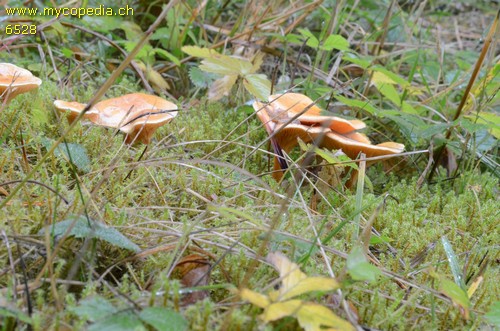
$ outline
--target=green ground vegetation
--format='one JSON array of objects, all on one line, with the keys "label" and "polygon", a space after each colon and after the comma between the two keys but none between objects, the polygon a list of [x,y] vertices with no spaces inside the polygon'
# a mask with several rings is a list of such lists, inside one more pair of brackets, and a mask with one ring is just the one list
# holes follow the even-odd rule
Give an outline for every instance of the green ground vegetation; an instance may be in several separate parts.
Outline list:
[{"label": "green ground vegetation", "polygon": [[[179,116],[158,130],[145,152],[144,145],[127,146],[120,132],[79,122],[49,156],[48,151],[70,127],[65,117],[53,108],[54,99],[89,101],[126,57],[141,37],[163,9],[160,2],[133,1],[135,16],[117,19],[112,17],[65,18],[51,23],[48,17],[25,18],[34,24],[49,24],[42,34],[13,39],[5,34],[0,59],[28,69],[44,81],[40,88],[0,106],[0,322],[3,330],[68,330],[72,329],[149,330],[298,330],[304,325],[291,314],[264,324],[261,309],[239,298],[238,289],[246,288],[264,294],[277,287],[278,274],[264,258],[271,252],[280,252],[309,276],[336,277],[341,290],[304,294],[299,298],[322,305],[352,324],[369,330],[492,329],[499,327],[498,278],[499,181],[498,146],[500,67],[498,52],[498,29],[491,39],[475,79],[471,78],[488,36],[497,14],[486,2],[449,2],[359,1],[277,1],[270,4],[249,1],[201,2],[177,1],[134,60],[142,62],[146,79],[153,90],[179,105]],[[393,141],[405,143],[407,153],[373,165],[359,175],[365,189],[344,186],[352,173],[343,162],[314,167],[304,176],[299,162],[308,154],[298,147],[290,156],[297,161],[280,184],[271,177],[273,153],[267,135],[249,102],[267,91],[267,84],[279,92],[291,87],[341,116],[362,119],[369,127],[364,131],[374,142]],[[248,73],[230,66],[216,71],[207,57],[190,57],[183,46],[195,46],[248,62],[263,54],[261,63]],[[105,98],[149,89],[129,66],[106,90]],[[199,258],[191,267],[202,276],[200,282],[190,280],[178,263],[195,254]],[[214,89],[221,77],[233,75],[234,83]],[[432,154],[441,159],[435,170],[428,161]],[[470,80],[469,101],[459,106]],[[32,6],[50,5],[34,1]],[[0,26],[13,22],[8,17]]]}]

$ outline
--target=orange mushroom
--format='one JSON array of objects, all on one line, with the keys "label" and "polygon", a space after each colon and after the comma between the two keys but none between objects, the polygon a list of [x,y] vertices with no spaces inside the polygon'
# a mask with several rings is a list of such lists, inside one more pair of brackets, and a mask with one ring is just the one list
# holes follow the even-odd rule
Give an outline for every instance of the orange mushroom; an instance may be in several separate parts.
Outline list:
[{"label": "orange mushroom", "polygon": [[34,76],[31,72],[25,69],[21,68],[9,63],[0,63],[0,101],[8,103],[16,96],[22,93],[27,92],[40,86],[42,81],[38,78]]},{"label": "orange mushroom", "polygon": [[[98,125],[118,129],[126,134],[126,143],[129,144],[137,140],[148,145],[156,129],[172,120],[177,114],[178,107],[171,102],[159,97],[142,93],[133,93],[119,97],[106,100],[99,102],[83,115],[85,118]],[[76,102],[68,102],[56,100],[53,105],[61,112],[67,112],[68,120],[70,124],[87,105]]]},{"label": "orange mushroom", "polygon": [[[401,153],[404,149],[404,145],[398,143],[390,142],[373,145],[367,136],[355,131],[365,127],[365,123],[359,120],[347,120],[332,116],[322,116],[320,108],[310,99],[302,94],[292,93],[270,96],[268,105],[256,101],[253,105],[258,117],[264,125],[271,138],[276,155],[274,159],[274,170],[273,177],[278,181],[283,177],[283,172],[287,167],[282,151],[287,153],[298,144],[298,138],[307,143],[313,143],[321,148],[341,150],[350,158],[354,159],[362,152],[368,157],[396,154]],[[296,120],[292,121],[295,116]]]}]

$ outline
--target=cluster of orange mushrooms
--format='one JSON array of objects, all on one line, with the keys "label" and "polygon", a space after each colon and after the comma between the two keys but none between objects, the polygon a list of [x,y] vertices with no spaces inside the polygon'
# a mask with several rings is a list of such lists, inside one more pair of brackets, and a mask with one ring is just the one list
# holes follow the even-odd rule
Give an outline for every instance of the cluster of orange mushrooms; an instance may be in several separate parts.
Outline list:
[{"label": "cluster of orange mushrooms", "polygon": [[252,105],[271,138],[275,151],[273,177],[279,181],[287,167],[283,152],[287,153],[298,144],[298,138],[307,143],[312,143],[321,148],[326,148],[330,150],[340,150],[352,159],[357,158],[360,153],[364,153],[367,157],[381,156],[402,153],[405,145],[393,142],[389,142],[373,145],[366,135],[356,131],[366,127],[365,123],[359,120],[348,120],[333,116],[327,116],[321,115],[322,111],[312,100],[303,94],[293,93],[285,93],[287,94],[271,95],[267,104],[256,102]]},{"label": "cluster of orange mushrooms", "polygon": [[[313,101],[304,95],[296,93],[287,93],[269,96],[268,103],[255,102],[253,106],[259,119],[263,124],[273,143],[275,151],[273,177],[279,181],[287,167],[283,152],[287,153],[298,144],[298,138],[307,143],[313,143],[319,147],[334,150],[341,150],[353,160],[362,152],[368,157],[396,154],[401,153],[404,149],[404,145],[393,142],[389,142],[373,145],[367,136],[356,131],[365,128],[365,124],[359,120],[346,120],[338,117],[321,115],[322,111]],[[97,103],[82,115],[83,118],[97,125],[117,129],[125,133],[125,141],[128,145],[137,141],[148,145],[156,129],[172,120],[178,114],[178,109],[175,104],[157,96],[140,93],[131,93],[123,96],[102,101]],[[27,70],[8,63],[0,63],[0,101],[5,105],[17,95],[38,88],[42,81]],[[70,124],[86,108],[86,104],[57,100],[53,103],[56,109],[66,114]]]}]

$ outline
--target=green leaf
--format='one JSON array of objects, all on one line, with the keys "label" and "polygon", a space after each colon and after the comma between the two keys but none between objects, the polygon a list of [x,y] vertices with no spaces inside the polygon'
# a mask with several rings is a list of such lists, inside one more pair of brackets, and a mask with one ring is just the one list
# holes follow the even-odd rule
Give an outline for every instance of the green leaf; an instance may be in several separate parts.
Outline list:
[{"label": "green leaf", "polygon": [[119,313],[112,315],[89,326],[87,330],[90,331],[138,331],[147,330],[138,317],[131,311],[124,311]]},{"label": "green leaf", "polygon": [[178,313],[170,309],[162,307],[147,307],[140,312],[139,316],[142,321],[152,326],[159,331],[178,331],[187,330],[188,324],[184,317]]},{"label": "green leaf", "polygon": [[367,69],[370,65],[372,61],[373,61],[371,57],[365,56],[361,58],[356,55],[352,53],[346,53],[343,57],[342,59],[351,63],[358,65],[364,69]]},{"label": "green leaf", "polygon": [[5,307],[0,307],[0,316],[3,317],[11,317],[28,324],[32,324],[33,323],[32,319],[28,315],[21,311],[7,308]]},{"label": "green leaf", "polygon": [[[86,173],[90,171],[90,166],[91,164],[85,148],[82,145],[73,143],[62,143],[57,146],[53,154],[58,158],[67,162],[71,160],[74,165],[80,170]],[[51,146],[54,141],[50,139],[46,138],[42,138],[41,142],[47,150],[51,148]]]},{"label": "green leaf", "polygon": [[498,329],[500,329],[500,301],[495,301],[491,306],[488,312],[484,316],[487,321]]},{"label": "green leaf", "polygon": [[404,88],[409,87],[410,83],[406,80],[400,76],[395,73],[390,71],[383,67],[379,66],[375,66],[371,68],[373,71],[381,73],[392,80],[395,83],[399,85]]},{"label": "green leaf", "polygon": [[77,216],[46,227],[46,228],[38,232],[42,235],[47,231],[53,233],[54,237],[63,236],[71,226],[71,229],[69,235],[78,238],[95,238],[103,240],[115,246],[136,252],[140,251],[140,248],[117,230],[109,227],[99,222],[97,222],[91,219],[87,220],[84,216]]},{"label": "green leaf", "polygon": [[213,83],[216,78],[217,80],[217,75],[203,71],[197,67],[191,67],[189,71],[189,76],[192,83],[197,87],[202,88],[206,88]]},{"label": "green leaf", "polygon": [[255,97],[259,100],[267,100],[270,94],[271,88],[271,83],[264,74],[251,74],[244,77],[243,83],[246,89]]},{"label": "green leaf", "polygon": [[181,64],[180,60],[172,54],[165,50],[159,48],[155,48],[153,49],[154,53],[159,55],[165,59],[169,60],[173,63],[178,66],[182,65]]},{"label": "green leaf", "polygon": [[298,29],[298,30],[302,35],[304,39],[307,39],[306,45],[312,48],[318,48],[319,44],[319,40],[307,29]]},{"label": "green leaf", "polygon": [[350,275],[354,280],[365,281],[376,281],[377,277],[381,275],[381,271],[373,265],[369,263],[363,251],[362,247],[358,246],[355,246],[350,253],[347,258],[346,264],[347,270]]},{"label": "green leaf", "polygon": [[323,50],[330,51],[334,49],[340,50],[341,51],[345,51],[349,50],[349,42],[345,38],[340,35],[330,35],[324,42],[321,46],[320,48]]},{"label": "green leaf", "polygon": [[463,281],[461,268],[460,267],[455,253],[450,243],[447,239],[445,235],[441,239],[442,244],[448,260],[455,282],[462,290],[466,292],[467,288],[464,281]]},{"label": "green leaf", "polygon": [[335,98],[346,105],[355,108],[359,108],[366,111],[371,114],[376,115],[380,112],[375,108],[375,107],[370,104],[370,101],[365,101],[350,99],[347,98],[339,95],[338,94]]},{"label": "green leaf", "polygon": [[[477,117],[477,124],[478,123],[485,124],[491,132],[491,134],[497,138],[498,139],[500,139],[500,117],[498,114],[494,113],[484,112],[480,112]],[[476,115],[467,115],[465,117],[473,121],[476,119]]]},{"label": "green leaf", "polygon": [[470,307],[470,301],[467,295],[467,292],[461,288],[454,282],[443,277],[439,277],[440,283],[439,287],[439,291],[443,293],[453,301],[453,303],[459,306],[464,309],[468,316],[468,310]]},{"label": "green leaf", "polygon": [[[164,27],[160,28],[155,30],[155,31],[150,38],[150,40],[161,40],[166,39],[170,32],[170,31],[167,27]],[[189,47],[191,46],[187,46],[185,47]]]},{"label": "green leaf", "polygon": [[72,57],[74,53],[71,49],[64,47],[60,49],[60,50],[65,57],[68,58],[72,58]]},{"label": "green leaf", "polygon": [[384,235],[378,236],[372,235],[370,238],[370,245],[380,244],[385,243],[389,243],[394,240]]},{"label": "green leaf", "polygon": [[99,296],[94,296],[80,301],[79,305],[75,307],[69,307],[69,312],[70,311],[78,316],[83,319],[94,321],[100,320],[108,316],[117,312],[117,308],[116,308],[107,300]]},{"label": "green leaf", "polygon": [[206,58],[210,58],[217,54],[220,54],[215,51],[207,48],[203,48],[196,46],[182,46],[181,50],[191,56],[195,57]]},{"label": "green leaf", "polygon": [[398,107],[402,106],[401,105],[401,100],[399,96],[399,93],[392,84],[385,83],[375,82],[375,84],[380,93]]},{"label": "green leaf", "polygon": [[330,151],[326,149],[321,149],[316,146],[315,152],[318,156],[322,157],[327,162],[330,164],[342,163],[335,166],[350,167],[357,170],[358,168],[357,164],[355,162],[343,163],[349,161],[352,161],[346,154],[336,155]]}]

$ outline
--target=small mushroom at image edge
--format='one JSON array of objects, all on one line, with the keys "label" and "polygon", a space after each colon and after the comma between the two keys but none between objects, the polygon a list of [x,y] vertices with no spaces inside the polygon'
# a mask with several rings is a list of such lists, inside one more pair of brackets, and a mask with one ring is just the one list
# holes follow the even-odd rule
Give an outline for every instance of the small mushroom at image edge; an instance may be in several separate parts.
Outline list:
[{"label": "small mushroom at image edge", "polygon": [[38,88],[42,83],[41,79],[37,78],[29,71],[9,63],[0,63],[0,102],[9,103],[12,99],[18,95]]},{"label": "small mushroom at image edge", "polygon": [[[333,150],[341,150],[353,160],[362,152],[368,157],[398,154],[404,151],[404,145],[393,142],[389,142],[373,145],[366,135],[355,131],[366,127],[365,123],[359,120],[348,120],[333,116],[321,116],[321,110],[311,99],[304,95],[296,93],[287,93],[279,95],[273,95],[269,97],[269,103],[254,102],[253,107],[271,139],[275,151],[273,176],[278,182],[282,178],[287,166],[282,152],[290,152],[298,143],[299,138],[306,143],[315,143],[318,147]],[[291,120],[300,113],[296,120]]]},{"label": "small mushroom at image edge", "polygon": [[[173,103],[157,96],[140,93],[133,93],[119,97],[109,99],[99,102],[86,112],[83,117],[95,124],[101,126],[118,129],[126,134],[125,142],[129,144],[137,141],[145,144],[149,144],[156,129],[169,122],[178,114],[178,107]],[[57,99],[54,103],[56,109],[67,114],[68,121],[72,123],[79,114],[85,109],[86,105],[78,102],[68,102]]]}]

